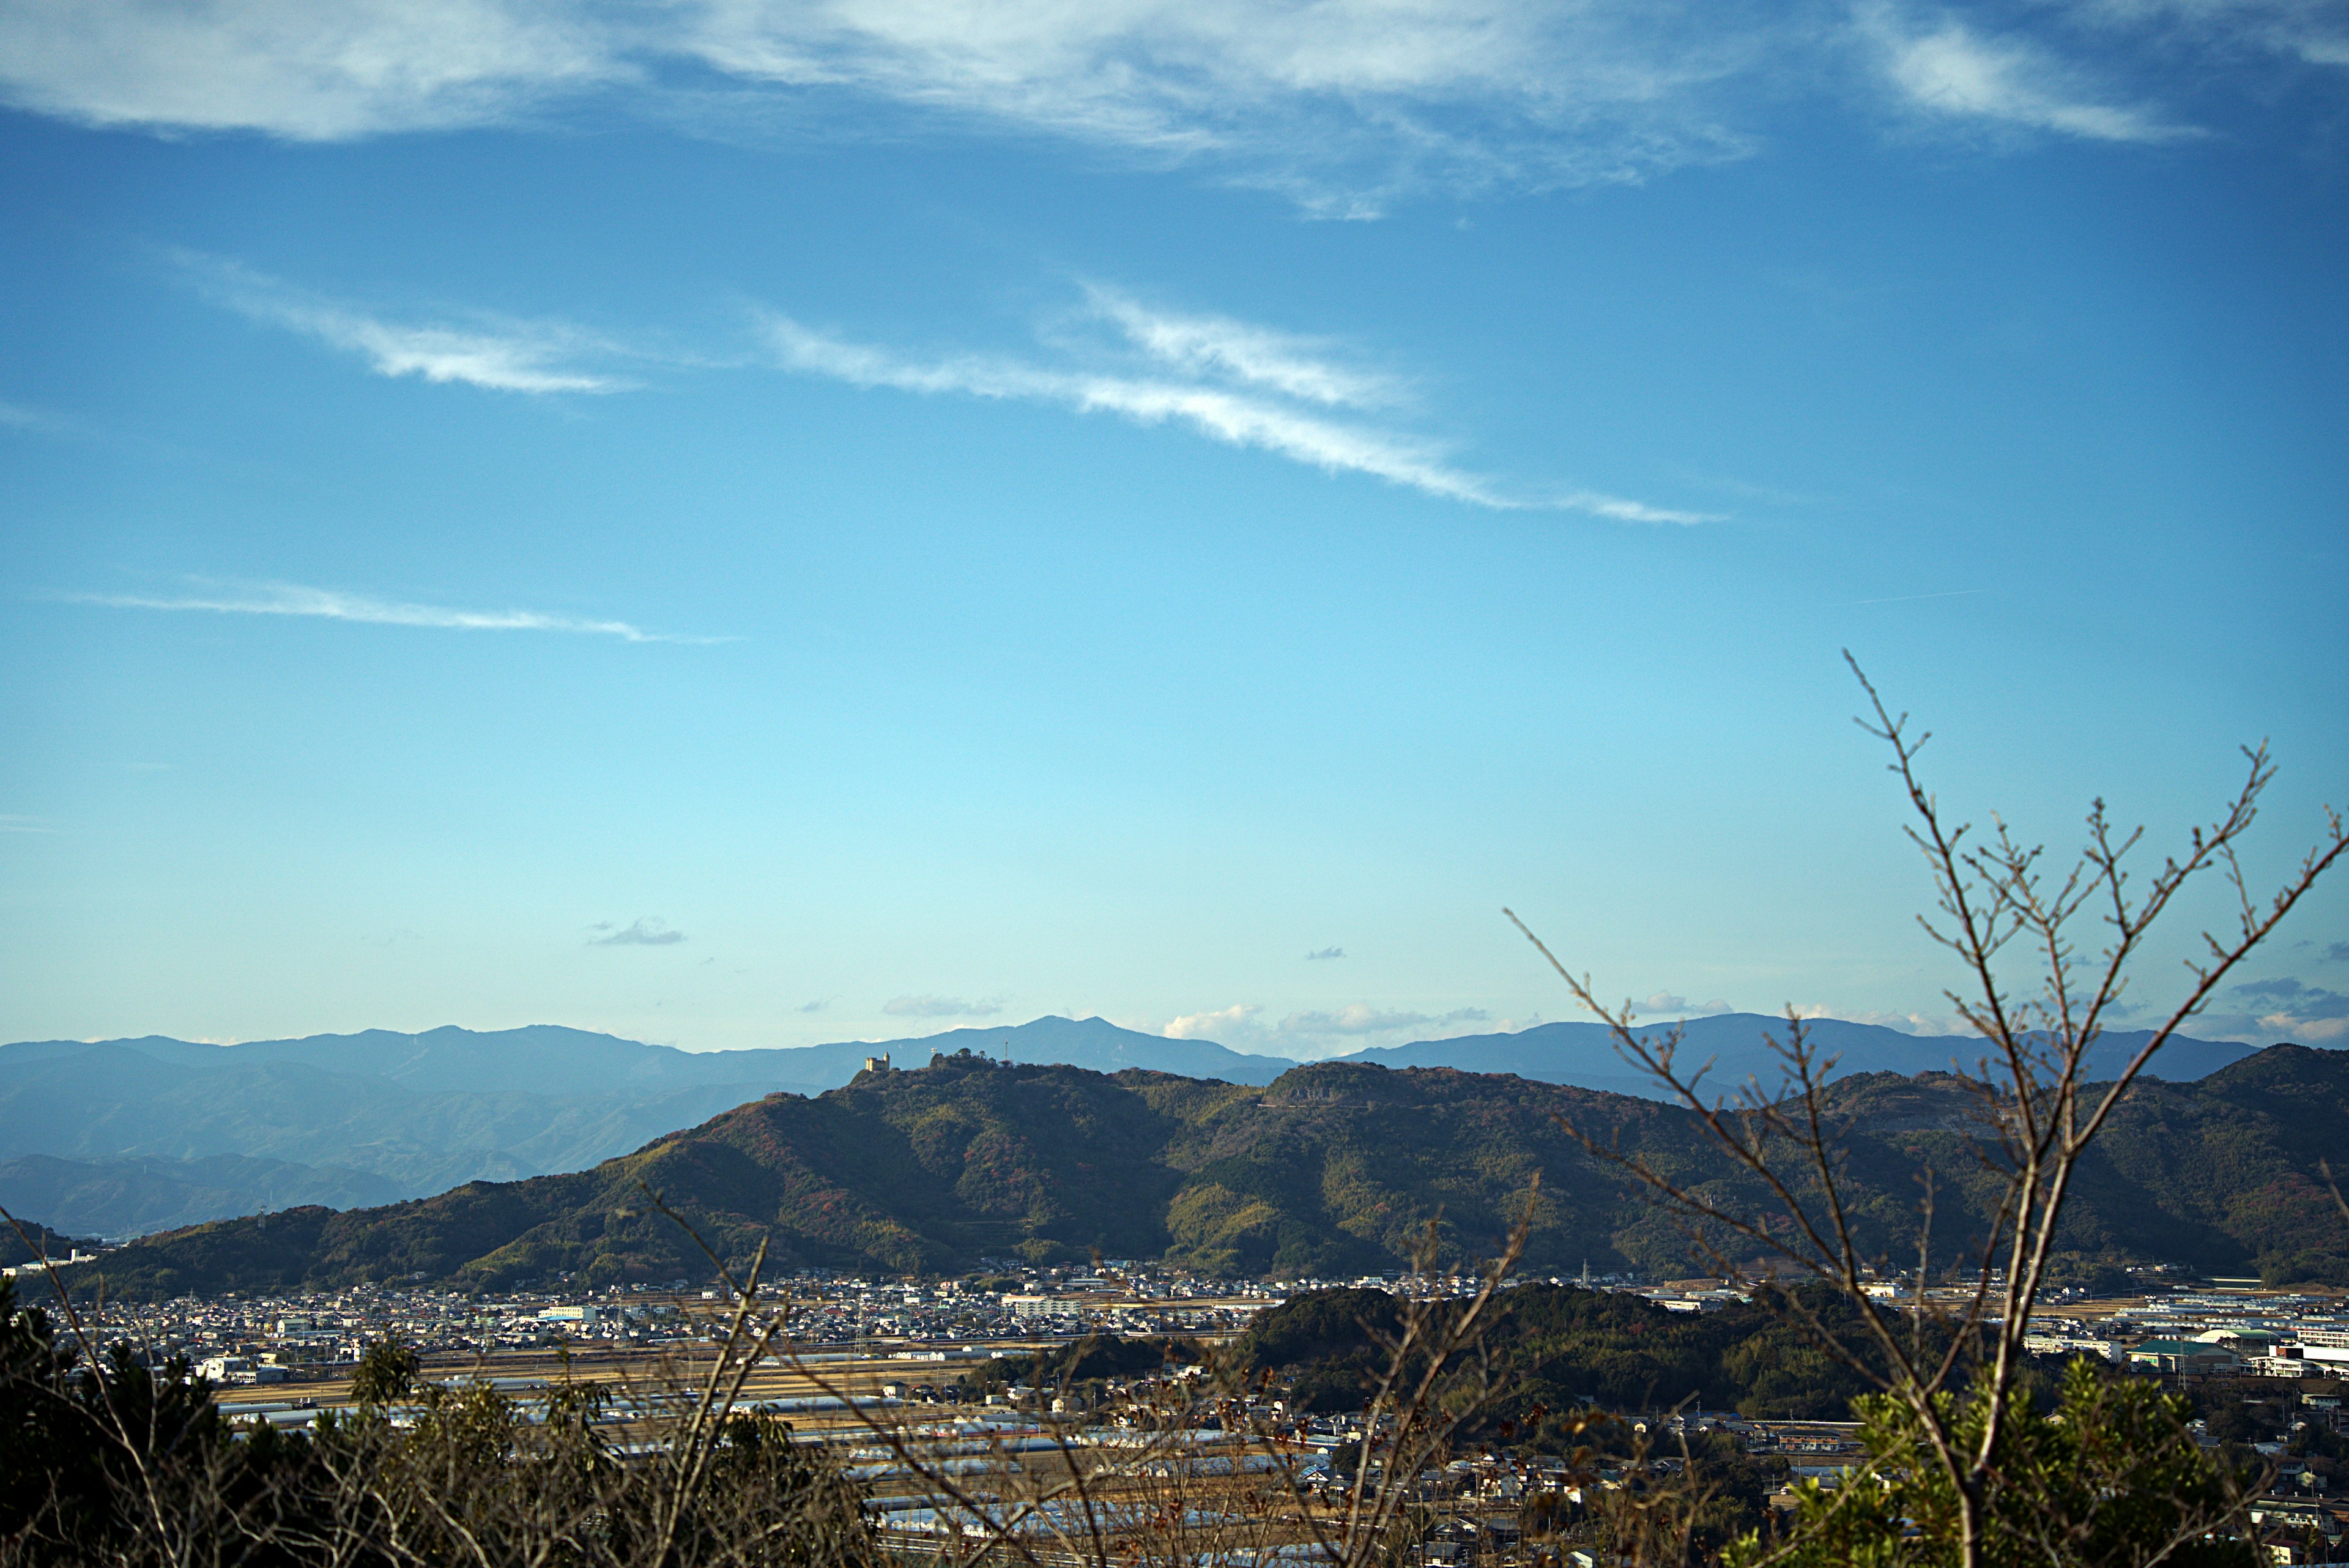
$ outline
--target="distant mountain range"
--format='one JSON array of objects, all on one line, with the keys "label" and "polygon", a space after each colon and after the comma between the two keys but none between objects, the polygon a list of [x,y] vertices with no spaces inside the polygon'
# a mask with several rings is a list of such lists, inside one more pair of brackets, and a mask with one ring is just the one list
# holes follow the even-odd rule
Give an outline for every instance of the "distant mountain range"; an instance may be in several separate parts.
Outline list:
[{"label": "distant mountain range", "polygon": [[1089,1020],[1046,1017],[1018,1027],[960,1031],[914,1040],[695,1054],[551,1024],[484,1033],[450,1027],[412,1035],[382,1031],[216,1046],[157,1036],[99,1042],[34,1042],[0,1046],[0,1204],[78,1233],[126,1237],[226,1215],[316,1203],[341,1209],[442,1191],[465,1182],[580,1169],[768,1093],[816,1094],[850,1081],[868,1055],[888,1054],[909,1065],[959,1049],[1114,1071],[1132,1064],[1261,1085],[1295,1064],[1284,1059],[1247,1056],[1211,1043],[1164,1039]]},{"label": "distant mountain range", "polygon": [[[1509,1033],[1456,1037],[1358,1052],[1338,1059],[1394,1067],[1437,1066],[1485,1073],[1507,1073],[1542,1081],[1657,1098],[1654,1085],[1622,1057],[1606,1024],[1563,1021]],[[1806,1030],[1821,1054],[1836,1058],[1835,1076],[1870,1072],[1919,1073],[1973,1066],[1984,1046],[1975,1036],[1919,1036],[1878,1025],[1822,1018],[1806,1022]],[[1751,1077],[1768,1088],[1778,1082],[1782,1064],[1765,1042],[1786,1037],[1786,1020],[1747,1013],[1728,1013],[1690,1020],[1681,1025],[1680,1067],[1689,1072],[1712,1062],[1702,1085],[1716,1095],[1732,1094]],[[2259,1050],[2247,1044],[2172,1038],[2149,1065],[2149,1075],[2174,1083],[2198,1080]],[[2116,1075],[2152,1036],[2147,1030],[2104,1033],[2089,1055],[2089,1076],[2107,1080]],[[1643,1025],[1635,1032],[1647,1039],[1661,1039],[1674,1025]]]},{"label": "distant mountain range", "polygon": [[[998,1260],[1158,1259],[1216,1273],[1335,1276],[1399,1265],[1432,1220],[1455,1255],[1493,1247],[1541,1179],[1525,1267],[1533,1274],[1594,1266],[1669,1275],[1691,1267],[1688,1241],[1616,1168],[1593,1159],[1562,1125],[1660,1161],[1736,1208],[1760,1212],[1774,1199],[1696,1131],[1692,1113],[1622,1096],[1506,1076],[1333,1062],[1295,1067],[1268,1086],[1237,1085],[1130,1069],[1111,1076],[1067,1066],[1008,1065],[957,1053],[913,1071],[869,1074],[814,1098],[781,1094],[747,1104],[584,1172],[468,1185],[422,1200],[339,1214],[316,1207],[212,1223],[140,1241],[107,1260],[104,1288],[131,1298],[224,1291],[282,1292],[411,1278],[470,1288],[708,1279],[709,1263],[654,1195],[738,1264],[765,1241],[777,1271],[816,1266],[891,1273],[961,1272]],[[2191,1085],[2144,1082],[2124,1100],[2076,1177],[2060,1244],[2067,1278],[2145,1262],[2179,1264],[2197,1272],[2349,1282],[2349,1231],[2317,1175],[2349,1121],[2349,1054],[2280,1044]],[[1830,1116],[1847,1130],[1847,1213],[1864,1249],[1911,1256],[1920,1162],[1941,1171],[1936,1258],[1982,1230],[1997,1186],[1968,1153],[1979,1103],[1952,1075],[1848,1076],[1831,1088]]]},{"label": "distant mountain range", "polygon": [[[75,1233],[128,1236],[233,1214],[309,1205],[347,1208],[441,1192],[464,1183],[579,1170],[770,1093],[812,1096],[850,1083],[868,1055],[887,1054],[902,1068],[957,1051],[1113,1073],[1130,1067],[1260,1087],[1296,1066],[1292,1061],[1126,1030],[1100,1020],[1044,1017],[1023,1024],[885,1042],[695,1053],[549,1024],[483,1033],[450,1026],[413,1035],[383,1031],[217,1046],[158,1036],[90,1043],[50,1040],[0,1046],[0,1203]],[[1359,1053],[1349,1060],[1391,1066],[1446,1066],[1636,1095],[1654,1094],[1616,1054],[1602,1025],[1557,1023],[1514,1033],[1433,1041]],[[1814,1026],[1847,1072],[1944,1068],[1966,1043],[1824,1019]],[[1725,1089],[1773,1067],[1761,1042],[1784,1021],[1733,1013],[1689,1024],[1691,1058],[1718,1057],[1713,1082]],[[2157,1075],[2190,1080],[2251,1053],[2251,1046],[2177,1040],[2156,1064]],[[2112,1035],[2102,1049],[2116,1062],[2143,1036]]]},{"label": "distant mountain range", "polygon": [[179,1228],[222,1217],[313,1204],[339,1210],[378,1206],[413,1195],[391,1179],[371,1172],[222,1154],[187,1160],[145,1155],[83,1161],[35,1154],[0,1162],[0,1204],[10,1211],[51,1216],[58,1228],[78,1235],[124,1238]]}]

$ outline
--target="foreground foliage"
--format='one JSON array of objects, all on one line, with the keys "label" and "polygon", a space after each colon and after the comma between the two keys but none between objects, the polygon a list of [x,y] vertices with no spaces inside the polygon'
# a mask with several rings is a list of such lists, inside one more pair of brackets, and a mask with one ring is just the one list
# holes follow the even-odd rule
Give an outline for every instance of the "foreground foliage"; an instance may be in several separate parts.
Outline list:
[{"label": "foreground foliage", "polygon": [[[2254,1562],[2250,1543],[2231,1536],[2240,1488],[2196,1443],[2187,1426],[2189,1402],[2145,1381],[2106,1377],[2083,1360],[2064,1370],[2055,1409],[2044,1413],[2021,1404],[2006,1414],[1994,1449],[1993,1480],[1982,1517],[1978,1562],[1994,1568],[2052,1564],[2118,1568],[2168,1562],[2188,1568],[2235,1568]],[[1794,1550],[1774,1553],[1751,1535],[1727,1555],[1732,1565],[1780,1562],[1793,1568],[1933,1568],[1958,1562],[1958,1502],[1943,1469],[1934,1463],[1912,1411],[1897,1398],[1879,1395],[1859,1400],[1866,1457],[1837,1488],[1807,1480],[1795,1492]],[[1968,1441],[1980,1438],[1988,1421],[1987,1398],[1948,1399],[1952,1429]]]}]

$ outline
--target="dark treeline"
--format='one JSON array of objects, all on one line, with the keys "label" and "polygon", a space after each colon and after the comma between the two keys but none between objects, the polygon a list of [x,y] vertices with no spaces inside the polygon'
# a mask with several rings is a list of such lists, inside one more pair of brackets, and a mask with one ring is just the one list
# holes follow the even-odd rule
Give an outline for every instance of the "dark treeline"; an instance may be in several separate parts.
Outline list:
[{"label": "dark treeline", "polygon": [[[1505,1293],[1505,1309],[1484,1342],[1496,1361],[1492,1420],[1521,1423],[1535,1405],[1558,1417],[1588,1405],[1618,1411],[1661,1410],[1684,1404],[1762,1417],[1849,1420],[1852,1400],[1869,1386],[1860,1376],[1829,1357],[1779,1296],[1764,1291],[1754,1301],[1705,1313],[1674,1313],[1636,1295],[1531,1283]],[[1402,1321],[1399,1298],[1371,1288],[1307,1293],[1262,1315],[1237,1348],[1251,1366],[1278,1371],[1288,1379],[1298,1408],[1318,1412],[1361,1407],[1368,1378],[1386,1365],[1378,1341],[1393,1335]],[[1840,1324],[1852,1310],[1829,1292],[1810,1292],[1803,1305]]]}]

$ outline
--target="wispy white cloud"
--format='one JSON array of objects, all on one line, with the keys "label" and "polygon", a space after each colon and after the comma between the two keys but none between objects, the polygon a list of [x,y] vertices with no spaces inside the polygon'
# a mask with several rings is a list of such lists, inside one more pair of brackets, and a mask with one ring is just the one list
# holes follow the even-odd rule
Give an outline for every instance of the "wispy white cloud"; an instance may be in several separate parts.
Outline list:
[{"label": "wispy white cloud", "polygon": [[53,831],[46,818],[23,814],[0,814],[0,834],[47,834]]},{"label": "wispy white cloud", "polygon": [[2312,66],[2349,67],[2349,15],[2333,0],[2075,0],[2068,14],[2076,24],[2112,34],[2149,33],[2189,38],[2204,57],[2272,54],[2293,57]]},{"label": "wispy white cloud", "polygon": [[[1329,472],[1362,473],[1444,499],[1498,509],[1560,508],[1633,523],[1693,524],[1713,517],[1583,490],[1546,500],[1513,497],[1483,477],[1451,463],[1435,443],[1391,428],[1337,420],[1269,389],[1309,388],[1311,402],[1358,401],[1371,395],[1364,389],[1392,384],[1308,354],[1308,340],[1217,318],[1153,315],[1133,307],[1115,322],[1144,356],[1140,369],[1098,369],[984,355],[916,356],[852,341],[770,311],[760,317],[769,345],[783,368],[869,388],[1054,404],[1082,413],[1109,412],[1145,424],[1176,423],[1229,445],[1261,450]],[[1195,373],[1177,377],[1155,368],[1170,364]]]},{"label": "wispy white cloud", "polygon": [[1412,185],[1568,184],[1633,179],[1661,168],[1736,154],[1745,146],[1702,101],[1702,88],[1752,62],[1755,30],[1744,18],[1715,13],[1704,26],[1627,0],[1542,6],[1488,0],[1330,0],[1278,8],[1236,1],[1093,0],[1083,5],[920,6],[885,0],[719,0],[694,12],[687,47],[731,78],[792,87],[840,86],[923,108],[1168,156],[1222,162],[1238,177],[1292,191],[1334,215],[1358,215],[1392,190]]},{"label": "wispy white cloud", "polygon": [[1764,29],[1717,12],[1703,25],[1629,0],[1537,6],[1499,0],[1326,0],[1278,8],[1232,1],[1092,0],[1083,5],[909,5],[901,0],[680,0],[654,6],[581,0],[117,0],[99,5],[0,0],[0,88],[13,104],[99,125],[247,130],[312,140],[512,121],[589,94],[622,91],[653,113],[709,112],[709,75],[760,105],[854,98],[952,122],[1046,133],[1153,159],[1201,161],[1336,215],[1361,215],[1400,189],[1554,186],[1630,180],[1678,165],[1739,155],[1748,144],[1704,99],[1706,88],[1753,65]]},{"label": "wispy white cloud", "polygon": [[289,330],[336,349],[361,356],[378,375],[523,393],[603,393],[626,389],[632,383],[590,365],[625,354],[617,345],[563,323],[485,320],[464,326],[395,320],[318,296],[232,262],[184,253],[176,259],[208,296],[252,319]]},{"label": "wispy white cloud", "polygon": [[765,334],[784,368],[873,388],[1053,403],[1082,412],[1111,411],[1144,423],[1179,422],[1226,443],[1268,451],[1327,470],[1361,472],[1444,497],[1487,505],[1506,505],[1478,478],[1448,466],[1426,445],[1388,432],[1344,425],[1246,393],[1199,383],[1061,369],[996,357],[956,356],[930,358],[904,356],[817,331],[780,314],[764,317]]},{"label": "wispy white cloud", "polygon": [[2063,0],[2005,10],[1994,39],[1961,8],[1878,36],[1839,26],[1840,5],[1692,6],[1633,0],[1314,0],[1276,6],[1243,0],[1092,0],[1082,5],[925,5],[895,0],[0,0],[0,100],[98,126],[255,130],[309,141],[530,120],[563,110],[625,109],[688,124],[797,124],[819,119],[832,136],[869,108],[944,130],[1040,133],[1283,192],[1317,214],[1367,217],[1410,192],[1517,190],[1640,181],[1676,168],[1745,157],[1762,140],[1750,124],[1774,100],[1836,90],[1855,48],[1874,55],[1902,93],[1937,113],[2127,142],[2181,132],[2165,113],[2081,88],[2083,62],[2176,61],[2197,50],[2335,68],[2349,62],[2349,27],[2335,0]]},{"label": "wispy white cloud", "polygon": [[1395,377],[1347,365],[1340,346],[1328,340],[1300,337],[1217,316],[1185,315],[1150,308],[1121,292],[1090,284],[1086,290],[1092,313],[1114,325],[1126,340],[1154,360],[1186,374],[1219,375],[1305,401],[1333,406],[1371,407],[1397,401],[1402,389]]},{"label": "wispy white cloud", "polygon": [[[1680,510],[1587,489],[1546,497],[1514,495],[1450,461],[1439,444],[1390,426],[1365,422],[1359,411],[1408,401],[1409,387],[1399,376],[1362,366],[1339,344],[1222,317],[1156,310],[1119,291],[1091,284],[1074,323],[1112,329],[1106,345],[1069,332],[1064,321],[1047,335],[1064,364],[984,355],[912,356],[818,331],[776,311],[756,316],[766,348],[781,368],[871,388],[1056,404],[1081,412],[1111,412],[1143,424],[1176,423],[1230,445],[1265,451],[1332,472],[1360,472],[1432,495],[1495,509],[1559,509],[1629,523],[1684,524],[1717,520],[1719,514]],[[204,294],[239,313],[364,358],[378,374],[524,393],[613,392],[631,384],[593,365],[598,359],[649,357],[561,323],[509,322],[467,327],[398,323],[294,286],[228,259],[181,252],[173,258]]]},{"label": "wispy white cloud", "polygon": [[1860,11],[1861,27],[1881,52],[1886,78],[1908,105],[1929,115],[2058,132],[2084,139],[2120,142],[2160,142],[2201,134],[2193,127],[2173,123],[2144,106],[2100,101],[2076,80],[2077,73],[2034,43],[2015,37],[1985,37],[1954,16],[1943,15],[1920,27],[1886,5],[1872,5]]},{"label": "wispy white cloud", "polygon": [[98,5],[10,0],[0,5],[0,85],[18,106],[95,124],[203,130],[257,130],[295,140],[322,140],[509,120],[557,93],[635,76],[623,34],[596,20],[586,5],[499,0],[113,0]]},{"label": "wispy white cloud", "polygon": [[1548,502],[1523,502],[1515,504],[1572,511],[1624,522],[1682,525],[1723,521],[1726,514],[1666,508],[1593,491],[1573,491]]},{"label": "wispy white cloud", "polygon": [[522,609],[480,611],[389,600],[294,584],[266,583],[252,585],[208,585],[201,591],[180,594],[67,594],[59,597],[70,602],[124,608],[308,618],[370,624],[465,630],[557,632],[615,637],[628,642],[707,644],[727,639],[650,632],[626,621],[570,617]]}]

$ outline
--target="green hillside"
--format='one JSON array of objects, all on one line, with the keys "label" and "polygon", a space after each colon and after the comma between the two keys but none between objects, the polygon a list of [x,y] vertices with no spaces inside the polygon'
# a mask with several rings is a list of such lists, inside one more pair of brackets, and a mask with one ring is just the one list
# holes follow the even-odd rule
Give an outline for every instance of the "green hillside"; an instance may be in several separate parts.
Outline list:
[{"label": "green hillside", "polygon": [[0,1267],[11,1267],[36,1262],[45,1258],[54,1262],[68,1259],[77,1250],[94,1250],[98,1244],[94,1240],[67,1235],[49,1227],[16,1217],[12,1220],[0,1220]]},{"label": "green hillside", "polygon": [[[740,1260],[768,1237],[774,1264],[903,1272],[958,1272],[987,1259],[1161,1258],[1217,1273],[1332,1276],[1397,1266],[1432,1217],[1454,1255],[1490,1251],[1540,1172],[1543,1191],[1526,1259],[1528,1272],[1687,1272],[1687,1240],[1563,1130],[1560,1118],[1757,1210],[1763,1196],[1696,1137],[1684,1113],[1650,1101],[1501,1075],[1330,1063],[1297,1068],[1268,1086],[1232,1085],[1132,1069],[1114,1075],[953,1055],[921,1070],[870,1075],[820,1096],[771,1096],[581,1173],[465,1186],[430,1199],[344,1213],[306,1208],[152,1237],[109,1260],[109,1288],[129,1294],[304,1288],[403,1277],[486,1286],[571,1274],[589,1282],[708,1277],[707,1260],[644,1196],[657,1190],[723,1253]],[[2349,1236],[2315,1181],[2315,1163],[2349,1123],[2349,1054],[2280,1045],[2191,1085],[2147,1084],[2135,1091],[2084,1176],[2071,1219],[2069,1267],[2155,1261],[2209,1272],[2349,1281]],[[1935,1233],[1958,1244],[1987,1196],[1962,1142],[1976,1106],[1953,1077],[1878,1074],[1836,1085],[1837,1113],[1847,1119],[1857,1223],[1872,1244],[1897,1252],[1915,1225],[1915,1166],[1927,1158],[1951,1182]]]},{"label": "green hillside", "polygon": [[[1813,1334],[1765,1292],[1750,1302],[1701,1314],[1672,1312],[1635,1294],[1535,1283],[1503,1293],[1481,1343],[1492,1358],[1498,1397],[1480,1412],[1471,1435],[1485,1435],[1506,1422],[1537,1443],[1536,1407],[1554,1417],[1547,1437],[1578,1407],[1593,1404],[1619,1411],[1669,1407],[1683,1400],[1774,1419],[1844,1419],[1853,1397],[1868,1389],[1867,1379],[1825,1355]],[[1274,1372],[1288,1383],[1292,1407],[1306,1411],[1361,1408],[1367,1387],[1389,1365],[1366,1328],[1392,1339],[1402,1325],[1400,1301],[1384,1291],[1334,1289],[1303,1293],[1259,1315],[1232,1350],[1244,1368]],[[1848,1329],[1856,1314],[1816,1287],[1806,1307]]]}]

